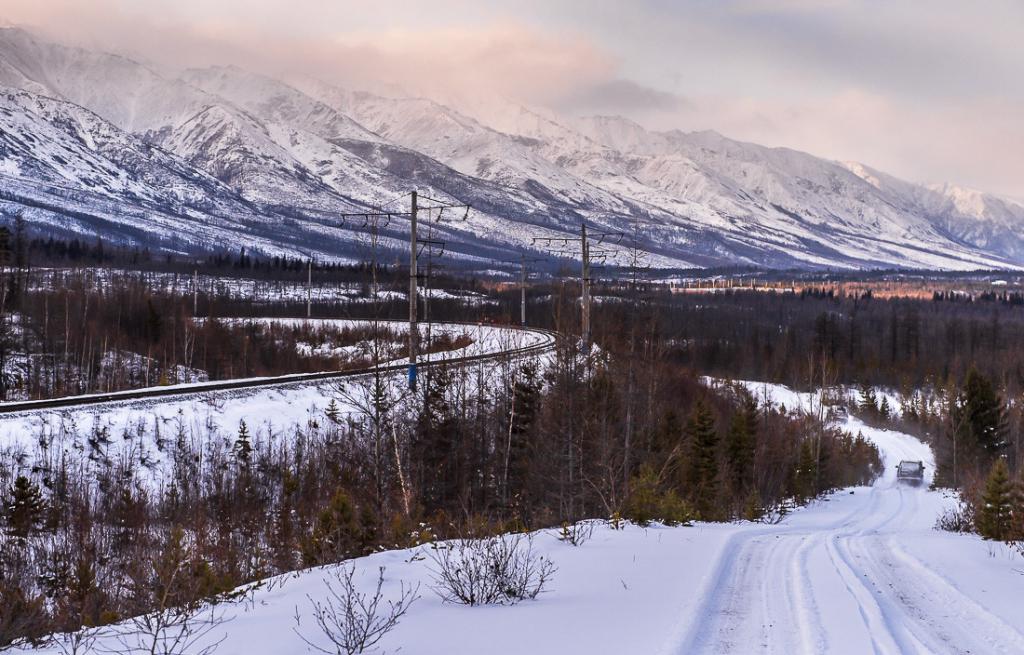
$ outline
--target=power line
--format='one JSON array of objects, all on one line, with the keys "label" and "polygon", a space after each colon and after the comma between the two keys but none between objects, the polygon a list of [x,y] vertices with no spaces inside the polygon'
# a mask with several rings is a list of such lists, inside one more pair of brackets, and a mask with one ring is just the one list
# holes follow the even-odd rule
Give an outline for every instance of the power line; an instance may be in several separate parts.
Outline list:
[{"label": "power line", "polygon": [[411,391],[417,388],[417,372],[419,344],[418,311],[418,276],[417,266],[419,254],[425,249],[429,260],[435,247],[439,247],[443,254],[445,243],[430,238],[420,241],[417,233],[418,212],[438,211],[437,221],[440,221],[445,210],[464,210],[463,220],[467,219],[471,208],[469,204],[450,203],[426,196],[422,197],[434,204],[420,206],[418,192],[414,190],[409,193],[410,207],[409,212],[385,210],[384,208],[399,201],[402,197],[395,198],[370,211],[341,214],[342,221],[360,216],[366,225],[381,218],[385,218],[389,222],[392,217],[407,217],[410,224],[409,249],[409,323],[408,346],[409,355],[408,384]]},{"label": "power line", "polygon": [[612,245],[620,243],[625,234],[621,232],[616,232],[600,230],[588,230],[586,222],[581,222],[580,237],[533,237],[533,245],[541,244],[556,248],[561,247],[567,247],[571,244],[578,243],[580,247],[581,259],[581,338],[585,354],[589,354],[591,338],[591,263],[592,255],[602,261],[606,260],[611,251],[606,248],[600,248],[592,254],[592,246],[606,244]]}]

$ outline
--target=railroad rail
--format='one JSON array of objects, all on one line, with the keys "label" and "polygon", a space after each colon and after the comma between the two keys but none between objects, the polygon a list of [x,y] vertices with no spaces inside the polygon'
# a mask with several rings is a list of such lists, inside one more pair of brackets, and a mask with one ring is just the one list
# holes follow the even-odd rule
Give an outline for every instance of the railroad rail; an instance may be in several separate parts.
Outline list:
[{"label": "railroad rail", "polygon": [[[395,363],[366,368],[293,374],[255,378],[236,379],[165,387],[151,387],[140,389],[35,400],[0,403],[0,415],[24,413],[42,410],[98,405],[119,402],[187,396],[214,392],[263,388],[357,377],[380,372],[391,373],[405,372],[408,363]],[[542,334],[545,340],[527,346],[505,349],[494,352],[435,359],[420,362],[419,367],[426,368],[442,365],[461,365],[493,359],[516,358],[542,354],[554,348],[559,333],[550,330],[509,325],[490,325],[495,327],[512,331]],[[464,325],[468,327],[479,327],[483,324],[446,321],[442,325]],[[431,356],[443,355],[442,351]]]}]

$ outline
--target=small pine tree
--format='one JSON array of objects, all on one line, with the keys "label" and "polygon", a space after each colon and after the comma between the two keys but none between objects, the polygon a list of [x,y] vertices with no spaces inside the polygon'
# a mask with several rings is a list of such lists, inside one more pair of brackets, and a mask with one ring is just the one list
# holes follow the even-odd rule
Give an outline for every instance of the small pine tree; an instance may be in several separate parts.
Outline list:
[{"label": "small pine tree", "polygon": [[10,493],[10,497],[4,508],[4,514],[12,535],[18,537],[27,537],[42,521],[45,505],[39,486],[24,476],[19,476],[12,487]]},{"label": "small pine tree", "polygon": [[312,532],[303,545],[303,558],[308,566],[337,562],[362,553],[358,551],[367,543],[364,530],[367,522],[365,516],[360,515],[355,505],[348,494],[340,490],[332,497],[328,506],[321,511]]},{"label": "small pine tree", "polygon": [[860,410],[874,414],[878,411],[878,401],[873,387],[867,384],[862,384],[860,390]]},{"label": "small pine tree", "polygon": [[882,399],[878,411],[879,415],[884,419],[889,419],[892,413],[890,405],[886,396],[882,396]]},{"label": "small pine tree", "polygon": [[999,458],[993,465],[987,478],[978,514],[977,526],[980,534],[987,539],[1002,540],[1010,538],[1013,491],[1006,462],[1004,458]]},{"label": "small pine tree", "polygon": [[244,465],[248,465],[250,461],[252,450],[250,435],[246,424],[244,420],[240,420],[238,435],[234,445],[234,452],[237,459]]},{"label": "small pine tree", "polygon": [[340,419],[340,410],[335,399],[332,398],[325,410],[325,414],[331,422],[337,424]]},{"label": "small pine tree", "polygon": [[761,520],[765,513],[765,509],[761,500],[760,494],[755,488],[747,496],[744,507],[743,518],[749,521],[757,521]]},{"label": "small pine tree", "polygon": [[625,504],[622,515],[640,526],[645,526],[656,520],[666,525],[689,524],[694,518],[694,509],[672,489],[663,492],[658,475],[649,466],[644,466],[639,474],[632,479],[630,486],[630,495]]}]

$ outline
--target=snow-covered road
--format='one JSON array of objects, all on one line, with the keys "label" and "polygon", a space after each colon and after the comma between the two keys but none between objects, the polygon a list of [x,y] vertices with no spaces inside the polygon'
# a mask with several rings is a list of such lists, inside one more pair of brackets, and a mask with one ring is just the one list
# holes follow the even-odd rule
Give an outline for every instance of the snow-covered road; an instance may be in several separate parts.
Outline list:
[{"label": "snow-covered road", "polygon": [[[924,460],[930,477],[934,463],[930,449],[916,439],[897,432],[873,429],[850,417],[845,429],[862,432],[880,447],[886,466],[885,474],[870,488],[854,489],[794,514],[781,526],[738,531],[728,539],[715,566],[710,585],[690,620],[691,627],[677,653],[1024,653],[1021,609],[1013,598],[971,585],[965,572],[975,570],[984,553],[965,549],[953,570],[928,557],[929,544],[964,545],[969,538],[936,533],[933,528],[936,517],[952,501],[940,493],[896,482],[895,465],[901,459]],[[1024,592],[1024,577],[1017,577],[1017,588]]]}]

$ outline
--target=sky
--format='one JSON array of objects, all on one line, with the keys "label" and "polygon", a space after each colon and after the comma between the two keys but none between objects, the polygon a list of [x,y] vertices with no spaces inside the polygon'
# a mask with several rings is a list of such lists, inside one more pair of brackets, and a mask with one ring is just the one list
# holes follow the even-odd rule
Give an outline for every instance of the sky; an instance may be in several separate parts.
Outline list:
[{"label": "sky", "polygon": [[505,100],[574,115],[621,114],[651,129],[716,130],[732,138],[802,150],[833,159],[858,161],[917,183],[951,182],[1024,200],[1024,3],[1019,0],[653,0],[430,0],[1,0],[0,20],[29,27],[62,41],[127,54],[166,69],[230,63],[272,74],[309,74],[352,88],[430,96],[478,112]]}]

